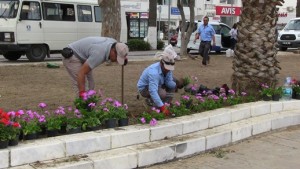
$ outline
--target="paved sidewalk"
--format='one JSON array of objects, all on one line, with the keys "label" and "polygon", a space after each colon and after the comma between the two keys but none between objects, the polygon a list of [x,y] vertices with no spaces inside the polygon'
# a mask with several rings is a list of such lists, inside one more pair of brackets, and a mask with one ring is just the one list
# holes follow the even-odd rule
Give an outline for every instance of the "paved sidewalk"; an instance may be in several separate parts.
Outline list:
[{"label": "paved sidewalk", "polygon": [[[150,169],[300,169],[300,126],[296,126],[280,131],[276,131],[254,137],[237,144],[217,150],[213,153],[202,154],[198,155],[185,159],[178,160],[164,164],[156,165],[147,168]],[[224,157],[221,158],[216,157],[216,154]]]}]

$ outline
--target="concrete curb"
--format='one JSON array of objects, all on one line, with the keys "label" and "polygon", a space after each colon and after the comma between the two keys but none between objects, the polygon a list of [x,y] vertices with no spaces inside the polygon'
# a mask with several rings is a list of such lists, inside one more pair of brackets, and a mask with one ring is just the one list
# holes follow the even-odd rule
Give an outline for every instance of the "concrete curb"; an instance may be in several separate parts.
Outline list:
[{"label": "concrete curb", "polygon": [[295,100],[290,101],[268,102],[261,101],[250,103],[204,112],[182,117],[160,121],[158,125],[153,127],[145,125],[135,125],[114,129],[101,130],[94,132],[89,132],[30,141],[25,141],[14,147],[0,151],[0,168],[12,167],[17,168],[51,168],[100,168],[133,168],[146,166],[207,151],[217,147],[227,145],[261,133],[286,127],[300,124],[300,101]]}]

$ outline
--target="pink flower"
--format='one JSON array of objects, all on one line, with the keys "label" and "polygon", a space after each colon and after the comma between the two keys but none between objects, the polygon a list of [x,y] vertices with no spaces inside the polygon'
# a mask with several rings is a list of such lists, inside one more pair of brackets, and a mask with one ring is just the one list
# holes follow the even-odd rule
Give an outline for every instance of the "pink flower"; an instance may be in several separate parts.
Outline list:
[{"label": "pink flower", "polygon": [[121,107],[122,105],[119,101],[115,100],[113,104],[115,108],[116,107]]},{"label": "pink flower", "polygon": [[109,109],[105,107],[104,109],[103,107],[103,111],[108,112],[109,112]]},{"label": "pink flower", "polygon": [[144,124],[146,123],[146,121],[144,117],[143,117],[139,120]]},{"label": "pink flower", "polygon": [[180,102],[179,101],[175,101],[175,104],[176,106],[180,106]]},{"label": "pink flower", "polygon": [[150,126],[155,126],[157,124],[157,120],[155,118],[151,118],[153,119],[150,121]]},{"label": "pink flower", "polygon": [[128,105],[126,104],[124,104],[124,109],[127,110],[128,109]]},{"label": "pink flower", "polygon": [[96,106],[96,104],[94,103],[89,103],[88,106],[92,108]]},{"label": "pink flower", "polygon": [[39,105],[37,105],[41,108],[43,108],[47,107],[47,104],[45,103],[39,103]]},{"label": "pink flower", "polygon": [[242,97],[243,96],[247,95],[247,93],[245,92],[241,92]]}]

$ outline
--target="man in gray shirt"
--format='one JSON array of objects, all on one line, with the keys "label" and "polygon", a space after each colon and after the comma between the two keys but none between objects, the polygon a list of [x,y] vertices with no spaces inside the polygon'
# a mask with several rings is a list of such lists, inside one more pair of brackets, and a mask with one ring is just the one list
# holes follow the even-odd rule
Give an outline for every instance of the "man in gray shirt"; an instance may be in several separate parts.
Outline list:
[{"label": "man in gray shirt", "polygon": [[81,39],[72,43],[68,45],[68,47],[63,49],[62,54],[66,50],[69,52],[67,56],[63,54],[64,58],[63,59],[63,64],[66,68],[72,80],[73,86],[75,90],[79,97],[83,97],[85,93],[86,89],[85,81],[86,77],[88,82],[87,90],[93,90],[95,85],[94,83],[94,79],[92,74],[92,70],[96,67],[105,62],[117,62],[121,65],[127,65],[127,57],[129,50],[127,45],[123,43],[119,43],[114,39],[106,37],[87,37],[82,39]]}]

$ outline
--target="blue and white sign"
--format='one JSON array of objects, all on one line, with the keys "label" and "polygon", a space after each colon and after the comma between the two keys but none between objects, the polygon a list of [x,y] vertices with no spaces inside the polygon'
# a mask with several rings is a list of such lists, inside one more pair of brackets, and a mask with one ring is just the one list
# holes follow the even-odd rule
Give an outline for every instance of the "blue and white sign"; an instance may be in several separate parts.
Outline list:
[{"label": "blue and white sign", "polygon": [[171,15],[180,15],[180,12],[178,8],[176,7],[171,7]]}]

